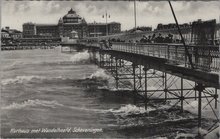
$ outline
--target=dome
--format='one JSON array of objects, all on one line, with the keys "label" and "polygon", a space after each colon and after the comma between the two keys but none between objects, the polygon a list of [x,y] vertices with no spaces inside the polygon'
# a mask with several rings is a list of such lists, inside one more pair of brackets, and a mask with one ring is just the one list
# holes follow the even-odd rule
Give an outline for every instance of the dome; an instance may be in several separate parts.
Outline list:
[{"label": "dome", "polygon": [[58,23],[63,24],[81,24],[86,23],[85,20],[86,19],[84,19],[80,16],[77,14],[76,13],[72,8],[71,8],[65,16],[63,16],[62,20],[63,21]]},{"label": "dome", "polygon": [[77,15],[75,11],[71,8],[68,12],[63,18],[82,18],[78,15]]}]

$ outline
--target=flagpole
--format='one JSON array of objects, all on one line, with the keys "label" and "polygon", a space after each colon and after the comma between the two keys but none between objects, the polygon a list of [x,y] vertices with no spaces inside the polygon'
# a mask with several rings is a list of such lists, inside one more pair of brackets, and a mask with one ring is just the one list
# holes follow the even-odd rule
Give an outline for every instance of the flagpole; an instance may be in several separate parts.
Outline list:
[{"label": "flagpole", "polygon": [[105,11],[105,15],[104,13],[102,17],[105,18],[106,22],[106,36],[108,36],[108,20],[106,19],[110,18],[110,14],[107,13],[107,11]]},{"label": "flagpole", "polygon": [[106,36],[108,36],[108,30],[107,17],[108,17],[107,14],[107,10],[106,12]]},{"label": "flagpole", "polygon": [[136,0],[134,0],[134,14],[135,26],[135,33],[136,31]]},{"label": "flagpole", "polygon": [[[219,44],[220,42],[220,14],[219,17],[219,39],[218,37],[219,40]],[[220,48],[220,45],[219,46]],[[220,49],[219,50],[220,52]],[[220,77],[219,76],[219,78],[220,78]]]}]

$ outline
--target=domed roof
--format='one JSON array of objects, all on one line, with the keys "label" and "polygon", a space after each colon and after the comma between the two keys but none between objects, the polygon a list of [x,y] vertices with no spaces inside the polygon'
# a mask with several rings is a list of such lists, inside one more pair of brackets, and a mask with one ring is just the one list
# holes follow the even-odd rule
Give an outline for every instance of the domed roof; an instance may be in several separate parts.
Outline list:
[{"label": "domed roof", "polygon": [[68,12],[63,18],[82,18],[78,15],[77,15],[75,11],[71,8]]}]

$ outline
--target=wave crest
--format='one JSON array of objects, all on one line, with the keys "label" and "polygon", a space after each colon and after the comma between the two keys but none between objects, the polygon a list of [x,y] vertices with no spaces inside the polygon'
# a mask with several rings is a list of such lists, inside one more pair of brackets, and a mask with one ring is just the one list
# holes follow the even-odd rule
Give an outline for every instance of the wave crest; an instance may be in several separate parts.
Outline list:
[{"label": "wave crest", "polygon": [[3,79],[1,82],[2,85],[14,84],[17,83],[22,84],[20,83],[28,82],[35,79],[45,79],[45,77],[39,76],[16,76],[16,78]]},{"label": "wave crest", "polygon": [[89,78],[92,79],[98,79],[96,78],[100,79],[107,80],[111,78],[112,77],[107,74],[106,73],[103,69],[100,69],[98,70],[94,73],[92,75],[91,74]]},{"label": "wave crest", "polygon": [[85,52],[80,52],[74,55],[70,58],[71,61],[75,63],[78,62],[87,61],[88,60],[90,56],[88,52],[89,51],[83,51]]},{"label": "wave crest", "polygon": [[117,115],[121,115],[123,116],[135,114],[143,114],[148,112],[151,111],[155,110],[154,108],[150,108],[150,106],[147,110],[143,107],[138,107],[134,105],[129,104],[124,106],[123,106],[118,109],[110,109],[109,111]]},{"label": "wave crest", "polygon": [[36,99],[34,100],[28,100],[21,103],[13,103],[9,105],[2,108],[3,109],[11,110],[12,109],[21,109],[27,107],[41,106],[55,108],[57,106],[63,106],[62,104],[58,103],[59,102],[53,100],[53,101],[42,100]]}]

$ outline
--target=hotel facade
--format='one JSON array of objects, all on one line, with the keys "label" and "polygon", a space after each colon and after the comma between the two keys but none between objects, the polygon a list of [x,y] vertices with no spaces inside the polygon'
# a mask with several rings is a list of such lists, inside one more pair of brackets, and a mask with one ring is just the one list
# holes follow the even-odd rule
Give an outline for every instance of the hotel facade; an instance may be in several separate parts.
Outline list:
[{"label": "hotel facade", "polygon": [[67,14],[60,18],[57,24],[35,24],[30,22],[28,23],[24,23],[23,26],[23,37],[26,38],[32,38],[51,37],[55,38],[64,37],[70,37],[73,31],[78,33],[78,37],[81,38],[99,36],[105,36],[107,31],[110,36],[111,33],[112,34],[120,33],[121,31],[121,24],[116,22],[112,22],[107,24],[107,28],[106,29],[106,24],[100,23],[92,24],[94,23],[87,23],[85,19],[80,16],[72,9],[70,9]]}]

